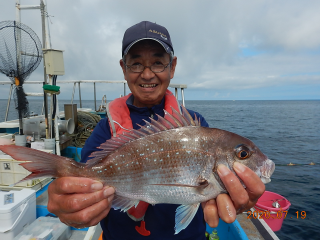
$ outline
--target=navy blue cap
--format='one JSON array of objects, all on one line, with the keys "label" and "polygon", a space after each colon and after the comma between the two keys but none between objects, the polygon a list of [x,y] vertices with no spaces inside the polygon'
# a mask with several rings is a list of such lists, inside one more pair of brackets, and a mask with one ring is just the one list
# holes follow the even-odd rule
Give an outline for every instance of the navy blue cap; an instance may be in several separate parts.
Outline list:
[{"label": "navy blue cap", "polygon": [[122,43],[122,56],[126,55],[131,47],[136,43],[139,41],[149,39],[154,40],[160,43],[164,48],[167,53],[173,52],[173,48],[169,33],[166,28],[158,24],[147,21],[143,21],[127,29],[124,35]]}]

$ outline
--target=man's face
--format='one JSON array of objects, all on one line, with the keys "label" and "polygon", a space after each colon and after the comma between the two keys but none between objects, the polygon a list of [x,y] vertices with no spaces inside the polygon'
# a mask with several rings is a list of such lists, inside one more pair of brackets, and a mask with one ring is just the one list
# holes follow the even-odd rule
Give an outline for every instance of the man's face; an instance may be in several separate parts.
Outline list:
[{"label": "man's face", "polygon": [[[120,60],[120,64],[123,70],[125,80],[126,80],[131,91],[134,96],[134,100],[133,104],[138,107],[147,107],[149,108],[155,105],[160,104],[162,100],[169,85],[171,79],[173,78],[177,61],[176,57],[173,58],[172,65],[167,67],[163,72],[159,73],[153,73],[149,68],[145,68],[143,72],[139,73],[135,73],[125,66],[123,60]],[[166,66],[170,62],[170,58],[169,54],[165,52],[164,48],[158,43],[152,40],[142,40],[131,47],[126,57],[126,65],[130,66],[134,64],[141,64],[145,66],[150,66],[157,62],[162,64]]]}]

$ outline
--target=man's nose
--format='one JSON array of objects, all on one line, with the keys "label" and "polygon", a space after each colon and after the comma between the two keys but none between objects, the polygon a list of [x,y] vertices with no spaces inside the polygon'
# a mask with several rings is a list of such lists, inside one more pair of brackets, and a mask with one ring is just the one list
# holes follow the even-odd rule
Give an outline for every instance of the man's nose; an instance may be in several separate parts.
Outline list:
[{"label": "man's nose", "polygon": [[155,76],[154,72],[151,71],[150,67],[146,66],[145,67],[145,68],[142,73],[141,76],[143,78],[147,80],[151,79]]}]

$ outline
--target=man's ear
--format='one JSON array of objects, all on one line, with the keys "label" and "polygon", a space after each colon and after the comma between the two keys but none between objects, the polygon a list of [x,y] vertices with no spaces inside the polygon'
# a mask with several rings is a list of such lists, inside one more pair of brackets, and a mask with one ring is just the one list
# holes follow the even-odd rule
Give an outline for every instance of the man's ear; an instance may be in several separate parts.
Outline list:
[{"label": "man's ear", "polygon": [[174,76],[175,70],[177,63],[177,58],[175,55],[174,57],[171,64],[170,71],[170,78],[171,80]]},{"label": "man's ear", "polygon": [[123,59],[121,59],[120,62],[119,62],[122,69],[124,76],[125,81],[126,79],[126,67],[124,63]]}]

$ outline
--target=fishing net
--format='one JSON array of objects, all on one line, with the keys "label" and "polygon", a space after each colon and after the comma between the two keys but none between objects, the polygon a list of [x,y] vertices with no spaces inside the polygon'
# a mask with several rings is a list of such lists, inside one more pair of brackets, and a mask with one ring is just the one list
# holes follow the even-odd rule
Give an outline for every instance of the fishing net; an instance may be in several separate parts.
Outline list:
[{"label": "fishing net", "polygon": [[19,22],[13,21],[2,21],[0,24],[0,72],[8,76],[15,88],[14,95],[15,105],[19,115],[19,120],[29,115],[28,102],[23,87],[24,83],[33,71],[37,68],[41,61],[42,55],[42,45],[36,33],[29,27]]}]

